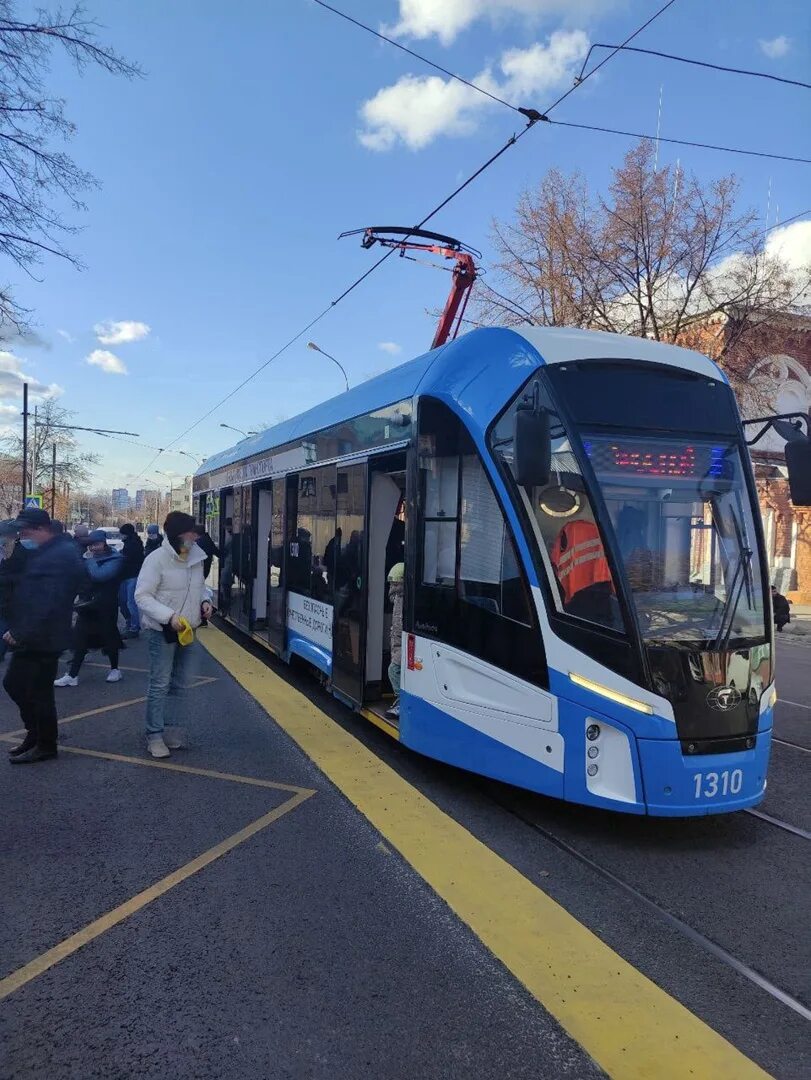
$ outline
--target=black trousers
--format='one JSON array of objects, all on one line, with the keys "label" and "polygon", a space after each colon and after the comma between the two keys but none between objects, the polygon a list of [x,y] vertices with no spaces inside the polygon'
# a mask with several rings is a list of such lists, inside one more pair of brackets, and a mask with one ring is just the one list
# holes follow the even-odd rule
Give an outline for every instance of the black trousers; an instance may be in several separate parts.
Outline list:
[{"label": "black trousers", "polygon": [[53,684],[57,674],[59,653],[39,653],[20,650],[13,652],[3,682],[5,690],[18,707],[22,721],[28,733],[28,741],[36,740],[36,745],[45,750],[56,749],[58,733],[57,716]]},{"label": "black trousers", "polygon": [[114,616],[104,621],[95,621],[79,615],[74,628],[73,654],[68,673],[73,677],[77,677],[89,649],[101,647],[109,658],[111,669],[118,668],[120,639]]}]

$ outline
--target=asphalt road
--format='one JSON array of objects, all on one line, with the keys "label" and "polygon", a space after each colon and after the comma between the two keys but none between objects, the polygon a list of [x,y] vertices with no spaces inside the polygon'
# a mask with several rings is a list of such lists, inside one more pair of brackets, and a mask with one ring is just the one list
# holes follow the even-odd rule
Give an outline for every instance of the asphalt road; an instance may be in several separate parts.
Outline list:
[{"label": "asphalt road", "polygon": [[[195,747],[171,760],[238,777],[254,777],[316,792],[283,817],[0,1000],[0,1080],[231,1077],[578,1077],[601,1075],[592,1062],[310,762],[210,657],[202,656],[201,675],[211,677],[187,698]],[[669,822],[602,814],[511,789],[414,755],[326,696],[312,679],[265,659],[413,785],[565,907],[607,943],[774,1076],[790,1080],[811,1075],[809,1024],[756,980],[758,975],[808,1007],[808,840],[747,814]],[[0,980],[289,799],[291,792],[69,752],[68,746],[142,761],[141,702],[74,719],[62,729],[64,751],[57,762],[11,769],[1,790]],[[776,726],[776,742],[765,812],[808,830],[807,796],[811,723],[811,647],[779,644],[779,697]],[[143,695],[146,674],[131,670],[120,684],[107,685],[102,667],[86,667],[79,687],[59,692],[63,716],[119,705]],[[18,726],[10,702],[0,702],[0,736]],[[140,641],[123,654],[126,667],[146,667]],[[707,947],[709,941],[746,966],[744,974]]]},{"label": "asphalt road", "polygon": [[[294,1078],[597,1077],[597,1067],[367,823],[210,657],[201,655],[201,673],[217,680],[195,688],[187,699],[195,747],[172,758],[193,767],[302,787],[316,793],[277,821],[0,1000],[0,1077],[4,1080],[124,1080],[128,1078]],[[0,853],[3,869],[0,920],[0,980],[285,801],[291,793],[136,764],[143,759],[142,702],[65,723],[59,760],[28,767],[8,767],[0,793]],[[127,670],[123,682],[108,686],[103,667],[84,667],[79,687],[60,690],[61,715],[75,715],[141,697],[146,674]],[[19,726],[9,701],[0,702],[0,737]],[[145,668],[145,647],[139,642],[127,649],[122,665]],[[69,746],[134,759],[122,761],[70,752]]]}]

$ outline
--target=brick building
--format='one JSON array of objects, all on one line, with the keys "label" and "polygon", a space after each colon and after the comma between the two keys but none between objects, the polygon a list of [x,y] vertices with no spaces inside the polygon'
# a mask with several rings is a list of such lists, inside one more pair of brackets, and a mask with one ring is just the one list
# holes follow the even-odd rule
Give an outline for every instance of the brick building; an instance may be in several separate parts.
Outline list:
[{"label": "brick building", "polygon": [[[795,508],[790,501],[785,465],[783,440],[771,430],[751,449],[760,499],[772,582],[796,603],[811,604],[811,508]],[[747,338],[748,389],[741,404],[745,415],[750,416],[795,412],[811,413],[811,317],[800,315],[781,316],[765,323]]]}]

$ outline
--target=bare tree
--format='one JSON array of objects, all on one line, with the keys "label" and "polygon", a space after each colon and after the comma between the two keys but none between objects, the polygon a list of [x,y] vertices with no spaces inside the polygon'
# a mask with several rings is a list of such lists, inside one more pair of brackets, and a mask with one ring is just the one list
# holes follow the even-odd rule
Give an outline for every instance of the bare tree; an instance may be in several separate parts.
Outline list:
[{"label": "bare tree", "polygon": [[[35,268],[45,255],[54,255],[80,265],[65,245],[65,238],[78,230],[62,213],[60,207],[66,204],[74,211],[85,209],[80,195],[97,184],[94,176],[83,170],[58,146],[73,137],[75,128],[64,113],[64,101],[48,92],[46,81],[51,53],[62,47],[80,71],[95,65],[113,74],[131,77],[139,73],[138,68],[96,40],[97,24],[88,18],[81,3],[65,11],[37,11],[32,19],[18,18],[14,0],[0,0],[0,251],[20,270],[33,277]],[[0,335],[7,336],[27,331],[30,312],[18,305],[8,286],[0,288]]]},{"label": "bare tree", "polygon": [[754,211],[736,211],[737,181],[730,175],[707,185],[675,168],[656,168],[653,143],[644,140],[627,154],[621,166],[614,171],[607,198],[593,195],[582,175],[565,176],[556,170],[549,171],[537,190],[522,194],[512,223],[494,223],[494,242],[499,255],[494,285],[481,284],[477,314],[479,323],[565,325],[633,335],[696,347],[724,363],[733,382],[745,382],[751,363],[746,346],[748,337],[763,321],[794,309],[809,285],[809,275],[798,275],[783,260],[765,254],[764,235]]},{"label": "bare tree", "polygon": [[0,453],[0,516],[6,519],[17,515],[22,504],[21,466],[19,459],[5,453]]},{"label": "bare tree", "polygon": [[[99,459],[97,455],[80,450],[75,436],[69,428],[74,413],[62,407],[51,397],[37,407],[36,422],[31,422],[29,428],[29,466],[35,492],[50,492],[52,487],[53,469],[53,449],[56,445],[56,488],[58,493],[66,489],[74,491],[88,482]],[[16,433],[2,440],[2,452],[10,459],[18,463],[22,460],[22,434]]]}]

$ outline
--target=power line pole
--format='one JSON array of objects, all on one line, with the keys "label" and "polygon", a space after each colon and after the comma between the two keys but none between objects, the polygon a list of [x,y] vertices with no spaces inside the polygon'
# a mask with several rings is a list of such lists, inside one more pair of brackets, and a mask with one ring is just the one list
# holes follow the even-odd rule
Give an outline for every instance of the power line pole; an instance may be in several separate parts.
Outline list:
[{"label": "power line pole", "polygon": [[28,395],[28,383],[23,383],[23,451],[22,474],[22,501],[24,506],[25,497],[28,492]]},{"label": "power line pole", "polygon": [[51,485],[51,517],[53,517],[55,513],[56,491],[56,460],[57,450],[56,441],[52,445]]}]

